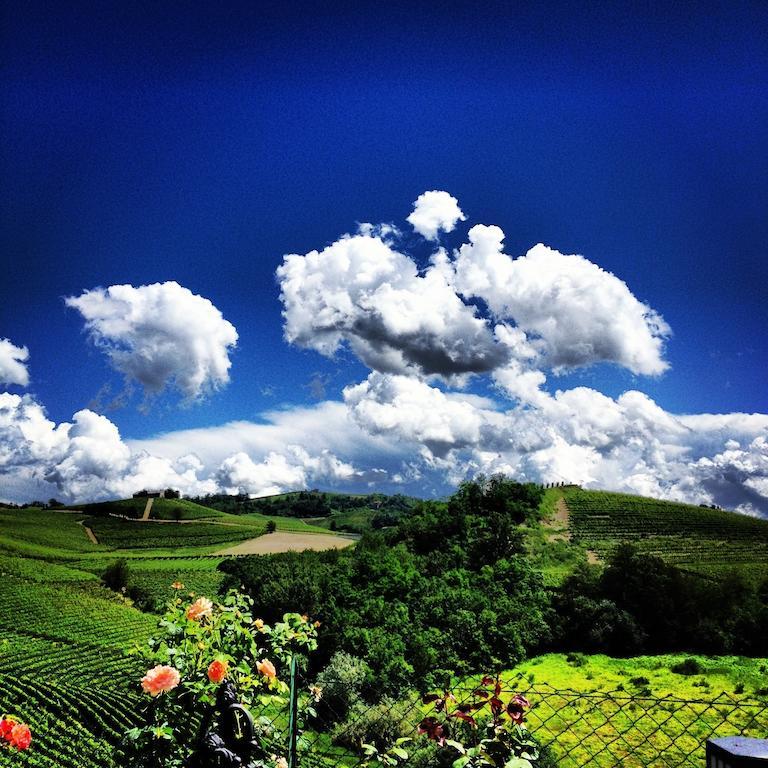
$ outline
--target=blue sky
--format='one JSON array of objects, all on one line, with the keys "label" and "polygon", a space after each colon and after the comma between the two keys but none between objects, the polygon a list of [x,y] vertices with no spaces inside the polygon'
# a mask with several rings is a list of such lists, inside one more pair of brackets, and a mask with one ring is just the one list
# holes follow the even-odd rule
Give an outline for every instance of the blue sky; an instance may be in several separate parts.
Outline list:
[{"label": "blue sky", "polygon": [[[419,194],[442,189],[456,198],[466,218],[438,239],[449,252],[467,242],[468,230],[477,223],[502,227],[505,253],[518,258],[539,241],[564,254],[579,254],[624,281],[633,296],[660,314],[672,330],[662,354],[669,367],[661,376],[638,374],[616,359],[547,373],[545,392],[585,387],[615,399],[628,390],[640,390],[670,415],[768,413],[767,365],[768,99],[764,3],[736,3],[653,9],[632,5],[488,4],[480,14],[470,3],[425,7],[357,3],[263,7],[259,4],[77,4],[64,8],[32,3],[5,13],[0,103],[3,270],[0,337],[28,350],[29,385],[7,383],[7,392],[33,400],[54,424],[67,423],[84,407],[109,419],[132,450],[167,451],[157,435],[219,427],[233,421],[275,423],[270,411],[287,417],[343,401],[342,390],[366,380],[372,369],[344,342],[333,358],[285,341],[276,271],[285,254],[322,250],[362,222],[393,222],[403,233],[395,245],[425,268],[437,244],[421,237],[405,222]],[[125,377],[85,333],[83,314],[63,301],[97,287],[147,285],[173,281],[211,302],[238,332],[226,383],[190,404],[172,386],[148,400],[142,383],[133,380],[125,397]],[[358,419],[360,454],[341,450],[351,435],[298,441],[301,447],[330,452],[359,472],[335,477],[340,485],[379,481],[387,488],[441,493],[468,468],[494,469],[462,451],[486,452],[479,443],[436,446],[411,434],[407,454],[365,442],[389,437]],[[750,445],[765,434],[762,420],[744,429],[722,424],[683,446],[684,466],[723,455],[731,438],[747,455],[729,463],[756,463]],[[9,465],[7,498],[58,485],[60,493],[107,493],[101,486],[71,485],[55,467],[62,458],[28,451],[19,466],[34,467],[34,482]],[[500,393],[493,377],[478,374],[461,383],[406,370],[437,390],[490,398],[483,406],[500,412],[527,405]],[[743,466],[738,485],[749,480],[749,498],[709,489],[700,500],[764,509]],[[678,470],[656,490],[700,501]],[[239,446],[257,467],[284,438]],[[628,468],[577,475],[624,488]],[[538,470],[524,469],[518,444],[505,465],[532,479]],[[219,455],[201,470],[199,476],[214,477]],[[290,478],[331,482],[319,471]],[[590,445],[605,460],[607,447]]]}]

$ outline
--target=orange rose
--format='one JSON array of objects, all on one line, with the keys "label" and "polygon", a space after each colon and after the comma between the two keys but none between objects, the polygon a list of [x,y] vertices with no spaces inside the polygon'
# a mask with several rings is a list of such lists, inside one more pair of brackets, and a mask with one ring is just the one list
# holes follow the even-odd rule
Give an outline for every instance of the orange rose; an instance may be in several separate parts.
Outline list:
[{"label": "orange rose", "polygon": [[11,732],[11,744],[17,749],[21,751],[28,749],[31,742],[31,732],[29,726],[23,723],[17,723],[13,728]]},{"label": "orange rose", "polygon": [[143,690],[154,697],[158,695],[171,690],[178,686],[180,681],[180,676],[178,671],[174,667],[163,665],[158,665],[148,671],[141,681]]},{"label": "orange rose", "polygon": [[276,676],[276,670],[272,662],[267,659],[258,662],[256,666],[259,673],[273,680]]},{"label": "orange rose", "polygon": [[184,584],[179,581],[174,581],[171,586],[174,590],[180,590],[184,589]]},{"label": "orange rose", "polygon": [[214,683],[221,683],[223,679],[227,676],[228,670],[228,665],[227,661],[215,660],[208,666],[207,675],[210,681]]},{"label": "orange rose", "polygon": [[197,621],[205,617],[211,616],[213,605],[211,601],[204,597],[200,597],[192,604],[187,608],[186,615],[188,619]]}]

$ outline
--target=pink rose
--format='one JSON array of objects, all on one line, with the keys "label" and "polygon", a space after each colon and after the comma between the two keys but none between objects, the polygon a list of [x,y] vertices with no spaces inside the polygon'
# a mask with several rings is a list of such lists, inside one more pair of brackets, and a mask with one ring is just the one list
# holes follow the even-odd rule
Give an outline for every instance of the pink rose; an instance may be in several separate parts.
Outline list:
[{"label": "pink rose", "polygon": [[188,619],[197,621],[205,617],[211,616],[213,604],[210,600],[204,597],[200,597],[192,604],[187,608],[186,615]]},{"label": "pink rose", "polygon": [[178,686],[180,681],[180,676],[178,670],[170,666],[162,665],[158,665],[148,671],[141,681],[143,690],[154,697],[158,695],[171,690]]},{"label": "pink rose", "polygon": [[223,679],[227,676],[228,670],[228,665],[227,661],[215,660],[208,666],[207,674],[210,681],[214,683],[221,683]]}]

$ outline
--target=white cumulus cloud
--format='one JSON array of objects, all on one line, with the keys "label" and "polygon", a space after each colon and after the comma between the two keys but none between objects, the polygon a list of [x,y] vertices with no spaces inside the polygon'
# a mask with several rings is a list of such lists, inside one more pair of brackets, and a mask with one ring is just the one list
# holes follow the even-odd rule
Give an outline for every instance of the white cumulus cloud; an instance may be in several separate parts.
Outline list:
[{"label": "white cumulus cloud", "polygon": [[174,388],[181,392],[187,402],[198,399],[229,382],[230,352],[239,338],[236,329],[209,300],[171,281],[140,286],[118,285],[86,291],[79,296],[66,298],[66,304],[80,312],[93,342],[106,353],[113,367],[131,381],[140,382],[147,394],[156,394],[168,388]]},{"label": "white cumulus cloud", "polygon": [[455,259],[456,289],[465,296],[483,298],[496,318],[512,321],[542,358],[538,366],[558,370],[605,362],[616,363],[638,374],[658,375],[669,366],[663,359],[663,342],[671,330],[659,314],[636,298],[622,280],[579,255],[565,255],[542,244],[536,245],[520,258],[510,258],[502,249],[503,232],[496,226],[475,225],[469,232],[469,243],[461,246]]},{"label": "white cumulus cloud", "polygon": [[[535,404],[546,379],[546,371],[558,372],[603,362],[612,363],[638,374],[659,375],[668,368],[662,348],[671,330],[658,312],[636,298],[622,280],[579,255],[566,255],[540,244],[516,259],[503,252],[504,232],[497,226],[476,225],[469,230],[469,241],[450,254],[437,247],[427,267],[420,267],[415,258],[398,250],[399,232],[391,226],[385,230],[367,224],[356,236],[346,235],[322,250],[286,256],[278,271],[287,341],[331,357],[344,344],[367,366],[377,372],[440,377],[453,384],[465,384],[472,375],[491,374],[510,396]],[[413,215],[443,209],[432,203],[448,199],[460,214],[457,202],[446,193],[429,191],[420,197]]]},{"label": "white cumulus cloud", "polygon": [[27,362],[29,358],[28,348],[15,346],[8,338],[0,338],[0,384],[26,386],[29,384],[29,374],[27,366]]},{"label": "white cumulus cloud", "polygon": [[437,239],[439,232],[453,232],[457,222],[467,219],[459,207],[458,200],[445,191],[432,190],[421,194],[414,203],[414,209],[406,220],[413,226],[414,230],[427,239],[433,240]]},{"label": "white cumulus cloud", "polygon": [[507,351],[495,341],[489,324],[459,297],[450,285],[441,264],[432,265],[422,275],[412,258],[399,252],[382,236],[359,234],[343,237],[321,251],[286,256],[277,271],[284,306],[285,334],[288,341],[331,357],[345,341],[363,363],[376,370],[401,373],[406,371],[448,377],[493,369],[506,358]]}]

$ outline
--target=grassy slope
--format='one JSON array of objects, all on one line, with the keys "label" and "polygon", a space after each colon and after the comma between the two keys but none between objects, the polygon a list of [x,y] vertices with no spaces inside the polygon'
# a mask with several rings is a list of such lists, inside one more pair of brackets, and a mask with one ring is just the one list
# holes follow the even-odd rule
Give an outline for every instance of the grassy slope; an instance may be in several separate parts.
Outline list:
[{"label": "grassy slope", "polygon": [[[540,509],[540,521],[525,528],[529,553],[536,559],[547,585],[556,587],[581,562],[590,557],[592,561],[605,559],[621,542],[628,542],[679,567],[717,578],[737,572],[749,580],[768,579],[768,522],[731,512],[610,492],[555,488],[546,490]],[[569,526],[556,519],[556,504],[564,498],[569,511]]]},{"label": "grassy slope", "polygon": [[[502,676],[512,690],[527,691],[533,706],[528,721],[529,727],[546,743],[554,740],[553,748],[563,766],[622,766],[626,768],[660,765],[658,755],[663,754],[664,763],[695,768],[704,764],[704,741],[713,735],[725,736],[744,731],[747,735],[763,738],[768,728],[768,660],[736,657],[689,657],[677,655],[615,659],[600,655],[591,656],[548,654],[528,661]],[[694,658],[701,671],[691,675],[676,674],[671,668],[690,658]]]}]

